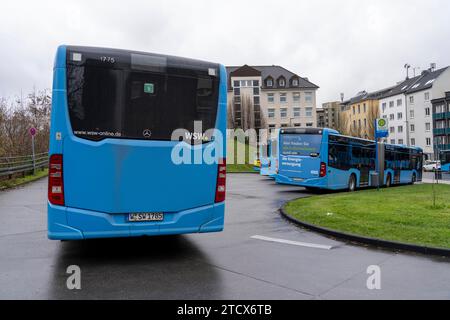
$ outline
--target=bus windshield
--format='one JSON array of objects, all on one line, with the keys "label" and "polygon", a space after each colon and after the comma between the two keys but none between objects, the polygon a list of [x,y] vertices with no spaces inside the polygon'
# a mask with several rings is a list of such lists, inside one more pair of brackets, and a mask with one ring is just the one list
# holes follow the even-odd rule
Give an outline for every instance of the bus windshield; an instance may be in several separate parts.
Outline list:
[{"label": "bus windshield", "polygon": [[288,156],[319,156],[322,140],[322,134],[282,134],[281,137],[281,154]]},{"label": "bus windshield", "polygon": [[203,132],[215,127],[217,111],[219,80],[217,76],[219,68],[211,64],[210,68],[196,70],[189,65],[189,60],[185,61],[169,57],[150,54],[140,54],[136,53],[120,54],[115,53],[113,57],[109,57],[108,53],[85,50],[81,52],[75,48],[67,53],[67,79],[69,115],[74,135],[86,139],[98,141],[107,138],[117,138],[159,140],[170,140],[174,130],[181,128],[194,133],[194,121],[201,121]]}]

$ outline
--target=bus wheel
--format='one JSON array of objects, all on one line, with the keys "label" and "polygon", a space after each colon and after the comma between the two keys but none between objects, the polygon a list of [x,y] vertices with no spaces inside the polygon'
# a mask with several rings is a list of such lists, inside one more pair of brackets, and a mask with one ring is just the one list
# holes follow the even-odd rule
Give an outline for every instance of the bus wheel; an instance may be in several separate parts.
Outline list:
[{"label": "bus wheel", "polygon": [[348,188],[349,192],[354,192],[356,189],[356,180],[355,175],[352,174],[350,177],[348,185]]},{"label": "bus wheel", "polygon": [[391,186],[391,176],[392,175],[388,174],[386,180],[386,188],[390,188]]}]

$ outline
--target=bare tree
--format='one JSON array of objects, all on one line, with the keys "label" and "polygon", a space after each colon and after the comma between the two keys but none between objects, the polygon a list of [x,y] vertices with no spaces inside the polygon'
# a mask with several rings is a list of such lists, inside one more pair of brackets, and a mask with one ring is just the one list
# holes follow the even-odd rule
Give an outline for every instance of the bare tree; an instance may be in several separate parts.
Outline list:
[{"label": "bare tree", "polygon": [[379,110],[378,106],[373,106],[369,108],[369,109],[367,117],[367,130],[366,132],[368,139],[373,140],[375,139],[374,132],[375,134],[375,122],[376,120],[379,116]]}]

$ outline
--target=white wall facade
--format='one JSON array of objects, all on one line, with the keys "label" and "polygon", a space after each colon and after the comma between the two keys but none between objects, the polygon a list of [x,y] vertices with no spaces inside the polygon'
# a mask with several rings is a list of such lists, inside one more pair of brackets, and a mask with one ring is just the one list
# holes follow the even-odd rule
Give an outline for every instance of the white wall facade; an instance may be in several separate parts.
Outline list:
[{"label": "white wall facade", "polygon": [[379,103],[380,113],[381,117],[387,119],[389,124],[389,135],[387,139],[387,143],[394,144],[403,144],[408,145],[407,132],[407,125],[406,102],[404,94],[402,94],[380,99],[380,105]]}]

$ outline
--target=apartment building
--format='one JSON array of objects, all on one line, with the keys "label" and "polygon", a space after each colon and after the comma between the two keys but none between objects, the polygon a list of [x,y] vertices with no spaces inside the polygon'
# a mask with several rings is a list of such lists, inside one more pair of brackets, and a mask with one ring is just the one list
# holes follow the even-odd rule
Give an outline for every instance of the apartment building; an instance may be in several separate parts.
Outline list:
[{"label": "apartment building", "polygon": [[380,112],[381,116],[389,121],[389,135],[387,142],[393,144],[403,144],[411,146],[419,146],[430,159],[434,159],[435,153],[433,139],[433,110],[432,99],[445,97],[445,92],[450,90],[450,68],[446,67],[438,70],[429,70],[422,72],[422,74],[413,78],[401,82],[383,95],[380,100]]},{"label": "apartment building", "polygon": [[325,114],[325,110],[322,108],[317,108],[316,112],[317,114],[317,127],[320,128],[326,128]]},{"label": "apartment building", "polygon": [[342,120],[344,122],[345,132],[344,133],[349,135],[366,139],[374,139],[374,122],[379,116],[379,98],[392,88],[389,88],[373,92],[362,91],[349,100],[343,103]]},{"label": "apartment building", "polygon": [[433,99],[431,102],[433,107],[433,124],[434,148],[435,158],[439,160],[439,155],[440,151],[446,150],[450,150],[450,91],[447,91],[443,97],[437,99]]},{"label": "apartment building", "polygon": [[319,87],[307,79],[296,74],[280,66],[251,66],[245,65],[238,67],[227,67],[227,70],[229,79],[228,100],[231,107],[234,128],[243,127],[244,122],[248,121],[248,105],[251,104],[254,111],[254,125],[255,129],[264,128],[301,127],[317,127],[316,102],[316,92]]},{"label": "apartment building", "polygon": [[335,129],[339,129],[339,119],[341,102],[337,101],[333,101],[335,102],[327,102],[322,104],[322,108],[324,112],[324,127],[329,128]]}]

